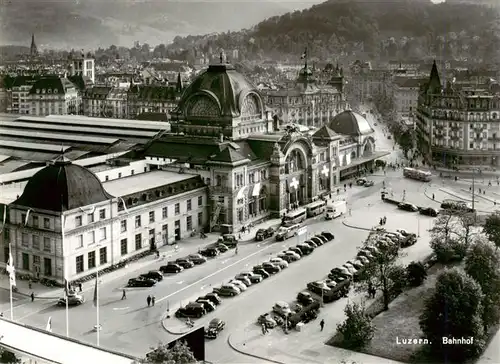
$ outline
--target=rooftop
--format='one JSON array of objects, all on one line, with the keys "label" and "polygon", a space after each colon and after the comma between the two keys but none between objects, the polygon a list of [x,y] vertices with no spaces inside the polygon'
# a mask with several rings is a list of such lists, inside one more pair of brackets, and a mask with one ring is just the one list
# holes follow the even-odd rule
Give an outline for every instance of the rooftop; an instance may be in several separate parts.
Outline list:
[{"label": "rooftop", "polygon": [[124,196],[158,187],[192,178],[195,175],[187,174],[180,174],[172,172],[159,170],[138,174],[133,176],[125,177],[114,180],[103,182],[103,186],[107,192],[114,196]]}]

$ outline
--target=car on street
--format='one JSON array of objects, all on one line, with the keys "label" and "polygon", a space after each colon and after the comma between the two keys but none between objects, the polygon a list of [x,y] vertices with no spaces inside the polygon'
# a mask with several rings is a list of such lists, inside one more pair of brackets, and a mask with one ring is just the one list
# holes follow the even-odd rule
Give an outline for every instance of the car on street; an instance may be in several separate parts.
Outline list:
[{"label": "car on street", "polygon": [[370,259],[366,256],[363,255],[359,255],[355,258],[358,260],[362,262],[365,266],[370,263]]},{"label": "car on street", "polygon": [[261,275],[252,273],[250,272],[242,272],[235,276],[235,279],[241,280],[244,278],[250,281],[251,284],[260,283],[263,279],[263,277]]},{"label": "car on street", "polygon": [[310,246],[304,243],[300,243],[295,246],[298,248],[299,248],[303,255],[308,255],[312,253],[314,249]]},{"label": "car on street", "polygon": [[292,247],[288,248],[288,250],[293,252],[297,254],[300,258],[301,257],[304,255],[301,249],[295,246],[296,247]]},{"label": "car on street", "polygon": [[415,234],[413,234],[407,236],[400,241],[400,246],[403,248],[409,247],[414,245],[417,241],[417,238]]},{"label": "car on street", "polygon": [[261,265],[264,270],[271,274],[275,274],[280,272],[281,270],[281,268],[277,265],[269,262],[265,262]]},{"label": "car on street", "polygon": [[357,270],[363,269],[364,265],[360,260],[351,260],[345,263],[351,265]]},{"label": "car on street", "polygon": [[331,232],[325,231],[320,234],[325,237],[328,241],[330,241],[334,240],[334,236]]},{"label": "car on street", "polygon": [[220,253],[218,249],[213,247],[206,247],[199,252],[202,256],[207,257],[215,257],[219,255]]},{"label": "car on street", "polygon": [[207,259],[200,254],[191,254],[185,258],[189,259],[188,260],[192,261],[195,265],[199,265],[204,263],[207,262]]},{"label": "car on street", "polygon": [[265,324],[266,327],[271,329],[277,326],[277,322],[271,317],[270,313],[266,313],[264,314],[259,316],[257,320],[257,323],[260,325]]},{"label": "car on street", "polygon": [[311,240],[307,240],[303,242],[305,243],[303,244],[306,244],[310,246],[310,247],[314,249],[318,247],[319,245],[315,242]]},{"label": "car on street", "polygon": [[320,235],[318,235],[311,238],[310,237],[310,241],[314,242],[317,246],[321,246],[327,242],[328,240],[324,237]]},{"label": "car on street", "polygon": [[415,205],[410,203],[402,202],[398,204],[398,208],[405,211],[414,212],[418,211],[418,207]]},{"label": "car on street", "polygon": [[183,307],[179,308],[175,313],[175,316],[179,318],[185,317],[194,318],[200,318],[206,314],[206,311],[203,304],[199,303],[190,303]]},{"label": "car on street", "polygon": [[277,254],[277,257],[287,262],[288,263],[290,263],[294,261],[291,257],[283,252]]},{"label": "car on street", "polygon": [[247,286],[246,284],[239,280],[232,279],[227,283],[235,286],[242,292],[246,291],[248,287]]},{"label": "car on street", "polygon": [[204,299],[208,300],[214,304],[216,306],[220,305],[222,302],[221,298],[215,293],[208,293],[204,296],[199,297],[200,299]]},{"label": "car on street", "polygon": [[338,268],[333,268],[328,275],[328,279],[329,278],[336,281],[350,280],[353,278],[353,274],[349,272],[349,270],[345,267],[336,267]]},{"label": "car on street", "polygon": [[358,271],[353,265],[349,263],[345,263],[342,267],[345,267],[349,272],[350,273],[353,275]]},{"label": "car on street", "polygon": [[[68,306],[77,306],[83,304],[85,301],[84,296],[76,293],[72,294],[68,294],[67,299],[68,297]],[[65,306],[66,304],[66,297],[60,297],[57,303],[58,306]]]},{"label": "car on street", "polygon": [[261,229],[257,230],[255,237],[255,240],[258,241],[262,241],[273,236],[275,231],[274,230],[272,227],[270,227],[266,229]]},{"label": "car on street", "polygon": [[299,260],[301,259],[301,255],[294,250],[286,250],[282,253],[288,256],[290,260],[294,262]]},{"label": "car on street", "polygon": [[252,281],[248,277],[244,276],[240,276],[238,279],[236,275],[234,279],[235,280],[242,282],[246,287],[248,287],[252,285]]},{"label": "car on street", "polygon": [[357,254],[358,257],[364,257],[370,261],[374,260],[375,258],[375,257],[370,250],[366,249],[361,249]]},{"label": "car on street", "polygon": [[208,247],[212,247],[216,249],[221,253],[225,253],[225,252],[229,251],[229,247],[224,244],[225,243],[219,242],[217,242],[213,244]]},{"label": "car on street", "polygon": [[356,180],[356,185],[360,186],[364,186],[367,181],[367,179],[365,178],[360,178]]},{"label": "car on street", "polygon": [[212,339],[213,339],[217,338],[218,334],[225,328],[225,322],[222,320],[218,318],[213,318],[210,322],[207,328],[205,328],[205,338]]},{"label": "car on street", "polygon": [[179,258],[177,259],[176,259],[175,263],[179,265],[185,269],[187,269],[191,268],[195,266],[194,262],[191,261],[186,258]]},{"label": "car on street", "polygon": [[347,297],[348,293],[349,293],[351,281],[347,279],[342,281],[337,282],[336,286],[331,287],[330,291],[323,296],[323,301],[326,303],[332,302],[341,298],[342,297]]},{"label": "car on street", "polygon": [[281,301],[277,301],[279,302],[276,302],[272,309],[273,312],[279,315],[284,317],[288,316],[291,312],[291,309],[287,302]]},{"label": "car on street", "polygon": [[324,294],[330,290],[330,288],[322,281],[315,281],[307,284],[307,289],[312,292],[320,295],[323,294]]},{"label": "car on street", "polygon": [[212,291],[220,296],[225,297],[230,297],[235,296],[241,293],[241,291],[237,286],[230,284],[225,284],[227,285],[222,285],[221,287],[212,289],[214,290]]},{"label": "car on street", "polygon": [[367,180],[364,184],[363,186],[365,187],[369,187],[374,186],[374,181],[370,180]]},{"label": "car on street", "polygon": [[366,250],[370,251],[372,255],[380,255],[380,250],[376,247],[372,245],[367,245],[363,248]]},{"label": "car on street", "polygon": [[163,274],[159,271],[150,271],[146,273],[140,275],[140,277],[143,277],[147,279],[152,279],[158,282],[163,280]]},{"label": "car on street", "polygon": [[179,265],[174,262],[169,263],[169,264],[161,266],[159,269],[163,274],[172,273],[178,273],[184,270],[183,269],[180,265]]},{"label": "car on street", "polygon": [[231,249],[236,248],[237,244],[238,246],[238,241],[235,235],[233,234],[224,234],[219,238],[218,242],[222,243]]},{"label": "car on street", "polygon": [[439,212],[437,209],[430,207],[424,207],[426,208],[421,208],[419,211],[420,214],[423,215],[427,216],[436,217],[438,216]]},{"label": "car on street", "polygon": [[196,303],[199,303],[203,305],[206,312],[212,312],[214,311],[216,307],[215,306],[211,301],[199,298],[196,301]]},{"label": "car on street", "polygon": [[133,278],[128,280],[127,287],[153,287],[157,282],[156,280],[152,279],[148,279],[140,277],[136,278]]},{"label": "car on street", "polygon": [[297,301],[301,304],[305,306],[306,306],[314,302],[314,300],[311,294],[310,293],[306,291],[301,291],[303,292],[299,292],[297,296]]},{"label": "car on street", "polygon": [[276,257],[277,258],[271,258],[270,261],[272,263],[279,266],[281,268],[279,269],[284,269],[288,267],[288,263],[284,260]]},{"label": "car on street", "polygon": [[253,269],[253,273],[259,275],[264,279],[265,279],[270,277],[270,273],[269,273],[261,267],[259,266],[255,266]]}]

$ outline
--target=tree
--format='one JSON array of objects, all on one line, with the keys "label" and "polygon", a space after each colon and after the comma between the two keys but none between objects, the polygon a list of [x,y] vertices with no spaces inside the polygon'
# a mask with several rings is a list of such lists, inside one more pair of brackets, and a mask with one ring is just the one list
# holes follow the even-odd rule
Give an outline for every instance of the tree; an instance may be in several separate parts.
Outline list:
[{"label": "tree", "polygon": [[365,313],[364,306],[357,303],[348,304],[345,307],[344,311],[346,315],[346,320],[340,324],[337,324],[337,330],[342,336],[342,342],[345,347],[351,349],[355,349],[360,348],[367,344],[373,337],[375,330],[370,318]]},{"label": "tree", "polygon": [[401,148],[404,154],[405,158],[408,158],[408,152],[413,149],[414,145],[414,140],[413,135],[410,130],[404,130],[399,136],[395,136],[397,141]]},{"label": "tree", "polygon": [[468,247],[464,243],[462,238],[463,234],[462,227],[460,226],[458,218],[455,211],[443,210],[436,220],[432,229],[430,230],[431,234],[431,238],[430,245],[436,255],[438,261],[445,263],[456,260],[460,260],[464,258]]},{"label": "tree", "polygon": [[415,287],[419,286],[424,282],[427,277],[427,272],[424,265],[420,262],[416,262],[414,261],[409,264],[406,268],[406,277],[409,285]]},{"label": "tree", "polygon": [[483,231],[487,236],[489,240],[495,244],[496,248],[500,247],[500,212],[495,212],[487,217],[485,223],[483,227]]},{"label": "tree", "polygon": [[458,232],[466,248],[468,249],[471,243],[475,236],[474,232],[472,228],[475,224],[476,220],[475,216],[475,212],[462,212],[458,217],[460,226],[463,228]]},{"label": "tree", "polygon": [[17,357],[14,353],[6,350],[2,348],[0,348],[0,363],[6,363],[10,364],[21,363],[21,359]]},{"label": "tree", "polygon": [[500,320],[500,257],[492,243],[483,239],[476,242],[471,248],[466,256],[465,265],[465,270],[481,287],[484,297],[482,303],[484,310],[482,318],[485,331],[492,325],[497,324]]},{"label": "tree", "polygon": [[150,352],[142,362],[144,364],[185,364],[196,363],[197,361],[188,345],[187,345],[185,341],[177,341],[172,348],[168,349],[168,344],[159,343],[157,348],[152,347],[152,352]]},{"label": "tree", "polygon": [[[482,319],[483,309],[482,305],[483,295],[480,285],[463,271],[457,268],[453,268],[442,273],[438,276],[434,294],[426,300],[424,310],[420,318],[420,326],[425,338],[429,340],[429,348],[431,353],[440,359],[446,359],[446,362],[455,361],[461,362],[466,359],[475,357],[481,352],[485,345]],[[472,343],[468,345],[445,342],[443,338],[473,338]]]}]

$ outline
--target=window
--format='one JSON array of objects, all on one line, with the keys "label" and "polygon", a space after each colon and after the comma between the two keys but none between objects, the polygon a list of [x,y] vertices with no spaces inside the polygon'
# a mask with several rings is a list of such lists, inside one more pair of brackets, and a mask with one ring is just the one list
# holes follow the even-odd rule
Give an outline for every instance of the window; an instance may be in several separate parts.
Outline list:
[{"label": "window", "polygon": [[10,241],[10,229],[6,228],[4,228],[4,243],[8,244]]},{"label": "window", "polygon": [[29,235],[26,233],[22,233],[22,246],[28,247],[27,246],[29,245]]},{"label": "window", "polygon": [[26,216],[26,214],[21,214],[21,223],[25,225],[27,225]]},{"label": "window", "polygon": [[83,235],[81,234],[76,237],[77,241],[76,246],[76,248],[82,248],[83,246]]},{"label": "window", "polygon": [[168,207],[163,207],[162,210],[162,218],[164,219],[168,217]]},{"label": "window", "polygon": [[140,250],[142,247],[142,235],[140,234],[136,234],[135,237],[135,248],[136,250]]},{"label": "window", "polygon": [[44,258],[44,276],[52,276],[52,263],[50,258]]},{"label": "window", "polygon": [[100,241],[102,241],[106,239],[106,227],[104,227],[100,229]]},{"label": "window", "polygon": [[175,205],[175,215],[181,214],[180,213],[180,205],[181,204],[177,203]]},{"label": "window", "polygon": [[84,259],[83,255],[80,255],[76,257],[76,273],[82,273],[84,270]]},{"label": "window", "polygon": [[82,216],[79,216],[75,217],[75,226],[77,227],[82,226]]},{"label": "window", "polygon": [[127,222],[126,220],[122,220],[120,223],[120,230],[122,233],[127,231]]},{"label": "window", "polygon": [[192,209],[192,201],[193,200],[189,199],[187,201],[187,211],[191,211]]},{"label": "window", "polygon": [[186,219],[187,231],[191,231],[192,229],[192,216],[187,216]]},{"label": "window", "polygon": [[50,219],[48,218],[44,218],[44,228],[46,229],[50,229]]},{"label": "window", "polygon": [[103,247],[99,249],[100,260],[100,264],[106,264],[107,262],[107,247]]},{"label": "window", "polygon": [[95,251],[90,251],[92,252],[88,252],[88,269],[92,269],[96,267],[96,256]]},{"label": "window", "polygon": [[164,224],[162,227],[162,235],[164,244],[168,243],[168,224]]},{"label": "window", "polygon": [[203,225],[203,212],[199,212],[198,215],[198,226],[200,229]]},{"label": "window", "polygon": [[32,240],[32,248],[38,250],[40,249],[40,237],[36,235],[33,235]]},{"label": "window", "polygon": [[22,264],[23,270],[30,270],[29,257],[30,256],[26,253],[22,253]]},{"label": "window", "polygon": [[91,231],[89,232],[88,233],[88,238],[89,244],[94,244],[96,242],[95,231]]},{"label": "window", "polygon": [[99,219],[102,220],[106,218],[105,209],[101,209],[99,212]]},{"label": "window", "polygon": [[136,228],[141,227],[141,216],[139,215],[135,217],[135,226]]},{"label": "window", "polygon": [[120,243],[121,253],[122,256],[127,254],[128,250],[127,243],[127,239],[125,238],[126,239],[122,239]]},{"label": "window", "polygon": [[88,222],[89,224],[94,222],[94,213],[91,213],[87,215]]},{"label": "window", "polygon": [[33,221],[33,227],[38,228],[39,226],[39,221],[38,216],[33,216],[32,220],[33,219],[32,223]]},{"label": "window", "polygon": [[198,207],[201,207],[203,204],[203,198],[202,196],[198,196]]},{"label": "window", "polygon": [[44,240],[43,244],[44,244],[43,246],[43,250],[46,252],[51,252],[51,242],[49,237],[44,237],[43,242]]},{"label": "window", "polygon": [[150,211],[149,214],[149,222],[152,223],[155,221],[155,213],[154,211]]}]

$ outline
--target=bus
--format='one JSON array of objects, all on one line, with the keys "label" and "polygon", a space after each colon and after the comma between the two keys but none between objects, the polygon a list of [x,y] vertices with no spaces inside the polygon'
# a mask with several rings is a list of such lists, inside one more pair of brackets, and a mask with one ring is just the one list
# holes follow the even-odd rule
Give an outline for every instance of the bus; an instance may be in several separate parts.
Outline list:
[{"label": "bus", "polygon": [[446,210],[450,210],[468,212],[475,212],[474,208],[473,210],[470,204],[464,201],[460,200],[445,199],[441,204],[441,208]]},{"label": "bus", "polygon": [[296,235],[297,235],[300,228],[300,224],[290,224],[292,225],[283,226],[279,228],[275,235],[276,241],[283,241]]},{"label": "bus", "polygon": [[326,214],[325,218],[328,220],[341,216],[347,212],[347,205],[346,201],[335,201],[326,206]]},{"label": "bus", "polygon": [[291,211],[283,218],[282,225],[288,225],[300,223],[307,219],[307,210],[304,208],[298,208],[298,209]]},{"label": "bus", "polygon": [[307,217],[313,217],[321,214],[325,211],[326,201],[320,200],[318,200],[306,206]]},{"label": "bus", "polygon": [[413,179],[426,182],[430,182],[432,178],[432,176],[431,172],[427,171],[420,170],[412,168],[407,167],[403,169],[403,173],[404,177]]}]

